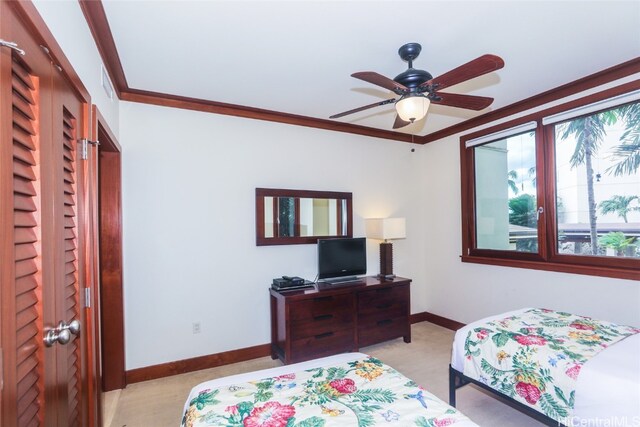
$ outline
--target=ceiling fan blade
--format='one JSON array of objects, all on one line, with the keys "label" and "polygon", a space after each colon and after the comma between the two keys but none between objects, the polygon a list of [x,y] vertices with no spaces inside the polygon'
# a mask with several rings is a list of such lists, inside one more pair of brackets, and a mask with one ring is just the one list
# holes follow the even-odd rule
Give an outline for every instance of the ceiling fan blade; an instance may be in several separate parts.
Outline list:
[{"label": "ceiling fan blade", "polygon": [[411,124],[411,122],[405,121],[404,120],[400,118],[400,116],[396,114],[396,117],[393,125],[393,129],[396,129],[404,127]]},{"label": "ceiling fan blade", "polygon": [[479,111],[487,107],[492,103],[494,99],[489,97],[476,96],[439,92],[434,94],[441,99],[431,101],[436,104],[467,109]]},{"label": "ceiling fan blade", "polygon": [[375,72],[355,72],[351,76],[382,87],[392,91],[398,94],[402,94],[409,91],[407,87],[395,81]]},{"label": "ceiling fan blade", "polygon": [[420,86],[424,86],[435,85],[435,90],[439,90],[485,74],[500,69],[504,67],[504,61],[496,55],[486,54],[456,68],[442,75],[421,84]]},{"label": "ceiling fan blade", "polygon": [[333,115],[328,118],[332,119],[339,118],[347,115],[365,110],[375,107],[385,105],[390,103],[395,102],[395,98],[391,98],[383,101],[367,105],[357,108],[340,113]]}]

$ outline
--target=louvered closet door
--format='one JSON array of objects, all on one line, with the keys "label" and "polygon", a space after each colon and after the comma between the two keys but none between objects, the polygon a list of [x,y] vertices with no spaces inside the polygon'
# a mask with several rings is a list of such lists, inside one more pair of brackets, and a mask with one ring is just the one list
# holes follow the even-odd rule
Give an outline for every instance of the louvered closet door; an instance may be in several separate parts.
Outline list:
[{"label": "louvered closet door", "polygon": [[[49,99],[49,88],[45,76],[50,73],[51,67],[48,59],[34,42],[27,42],[21,27],[14,25],[11,12],[3,1],[1,8],[2,39],[7,35],[20,40],[34,50],[31,55],[22,56],[6,48],[0,48],[0,256],[2,264],[0,271],[0,314],[3,384],[0,402],[0,425],[5,426],[31,426],[42,425],[45,419],[45,353],[42,341],[46,312],[43,296],[46,292],[44,285],[46,275],[43,271],[42,243],[44,231],[41,212],[43,190],[42,185],[42,146],[41,133],[51,133],[50,118],[41,113],[41,104]],[[12,28],[7,29],[6,22],[11,22]]]},{"label": "louvered closet door", "polygon": [[[56,309],[59,319],[68,323],[74,320],[84,321],[81,317],[79,279],[81,274],[79,252],[78,204],[79,184],[81,180],[78,175],[77,152],[78,131],[81,124],[80,119],[82,115],[81,104],[71,96],[54,96],[54,108],[58,109],[54,115],[54,135],[58,132],[58,138],[54,142],[59,150],[58,156],[62,160],[56,166],[59,170],[57,191],[61,198],[55,202],[63,216],[57,218],[61,221],[56,231],[60,233],[58,240],[61,244],[57,248],[56,259],[62,261],[56,263],[56,274],[57,284]],[[57,384],[65,389],[67,403],[59,415],[60,425],[82,426],[81,409],[82,359],[80,337],[73,336],[68,344],[57,347]]]},{"label": "louvered closet door", "polygon": [[79,291],[83,268],[83,258],[79,252],[78,200],[84,190],[78,172],[77,140],[82,133],[86,114],[81,103],[36,41],[28,33],[10,4],[2,1],[0,5],[0,38],[16,42],[27,54],[22,56],[5,47],[0,48],[0,258],[0,310],[2,387],[0,391],[0,426],[84,426],[86,419],[82,393],[83,371],[81,337],[72,337],[68,344],[55,343],[49,347],[44,346],[43,338],[47,331],[56,328],[61,321],[81,320]]},{"label": "louvered closet door", "polygon": [[[14,54],[12,58],[12,116],[13,180],[14,222],[13,227],[15,274],[13,290],[15,301],[15,346],[17,414],[17,425],[37,425],[41,416],[43,386],[41,366],[39,362],[43,357],[41,344],[42,330],[42,306],[39,296],[42,289],[41,260],[41,220],[38,208],[40,203],[39,184],[40,169],[38,159],[38,123],[36,119],[38,94],[36,82],[23,61]],[[7,357],[7,363],[12,358]]]}]

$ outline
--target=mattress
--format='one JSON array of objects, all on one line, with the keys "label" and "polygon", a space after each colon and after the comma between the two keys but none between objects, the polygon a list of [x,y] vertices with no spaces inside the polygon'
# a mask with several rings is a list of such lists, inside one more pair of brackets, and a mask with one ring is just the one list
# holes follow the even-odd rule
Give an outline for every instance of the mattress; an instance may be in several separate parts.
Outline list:
[{"label": "mattress", "polygon": [[285,366],[230,376],[201,383],[192,389],[185,403],[182,422],[183,427],[220,426],[305,426],[309,427],[394,425],[427,427],[432,426],[449,426],[467,427],[478,426],[462,414],[389,366],[363,353],[347,353]]},{"label": "mattress", "polygon": [[[565,425],[598,425],[635,426],[640,425],[640,334],[634,334],[608,347],[587,361],[582,367],[576,383],[574,409],[570,420],[564,420]],[[468,332],[489,322],[512,316],[518,316],[531,309],[525,308],[485,318],[469,324],[457,331],[455,335],[452,351],[451,366],[459,372],[464,373],[465,356],[465,342]]]}]

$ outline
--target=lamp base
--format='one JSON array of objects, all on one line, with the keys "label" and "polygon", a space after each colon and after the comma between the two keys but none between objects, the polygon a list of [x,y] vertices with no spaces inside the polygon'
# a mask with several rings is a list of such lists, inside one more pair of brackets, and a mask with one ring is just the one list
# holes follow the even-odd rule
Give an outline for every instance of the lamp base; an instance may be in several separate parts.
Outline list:
[{"label": "lamp base", "polygon": [[387,242],[380,243],[380,272],[379,277],[394,276],[393,271],[393,255],[392,244]]},{"label": "lamp base", "polygon": [[397,277],[395,274],[391,274],[385,275],[379,274],[375,276],[382,281],[389,280],[393,280]]}]

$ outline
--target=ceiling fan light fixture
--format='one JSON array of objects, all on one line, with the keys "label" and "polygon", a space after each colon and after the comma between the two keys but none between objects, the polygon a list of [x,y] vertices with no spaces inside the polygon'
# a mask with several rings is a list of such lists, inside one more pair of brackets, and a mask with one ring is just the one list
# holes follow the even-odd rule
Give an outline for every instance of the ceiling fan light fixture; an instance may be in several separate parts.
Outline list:
[{"label": "ceiling fan light fixture", "polygon": [[375,85],[388,90],[401,97],[397,100],[392,98],[332,115],[329,119],[335,119],[394,102],[397,114],[393,124],[393,129],[401,128],[425,117],[431,101],[441,106],[453,107],[477,111],[485,109],[493,102],[493,98],[478,96],[438,92],[446,88],[503,68],[505,62],[496,55],[486,54],[453,69],[435,78],[427,71],[413,68],[413,62],[418,56],[421,50],[420,43],[407,43],[398,50],[400,57],[408,63],[408,69],[398,75],[393,79],[372,71],[364,71],[353,73],[352,77]]},{"label": "ceiling fan light fixture", "polygon": [[408,95],[397,101],[395,105],[398,116],[403,120],[412,123],[417,120],[420,120],[426,116],[430,104],[430,100],[424,96],[420,95]]}]

